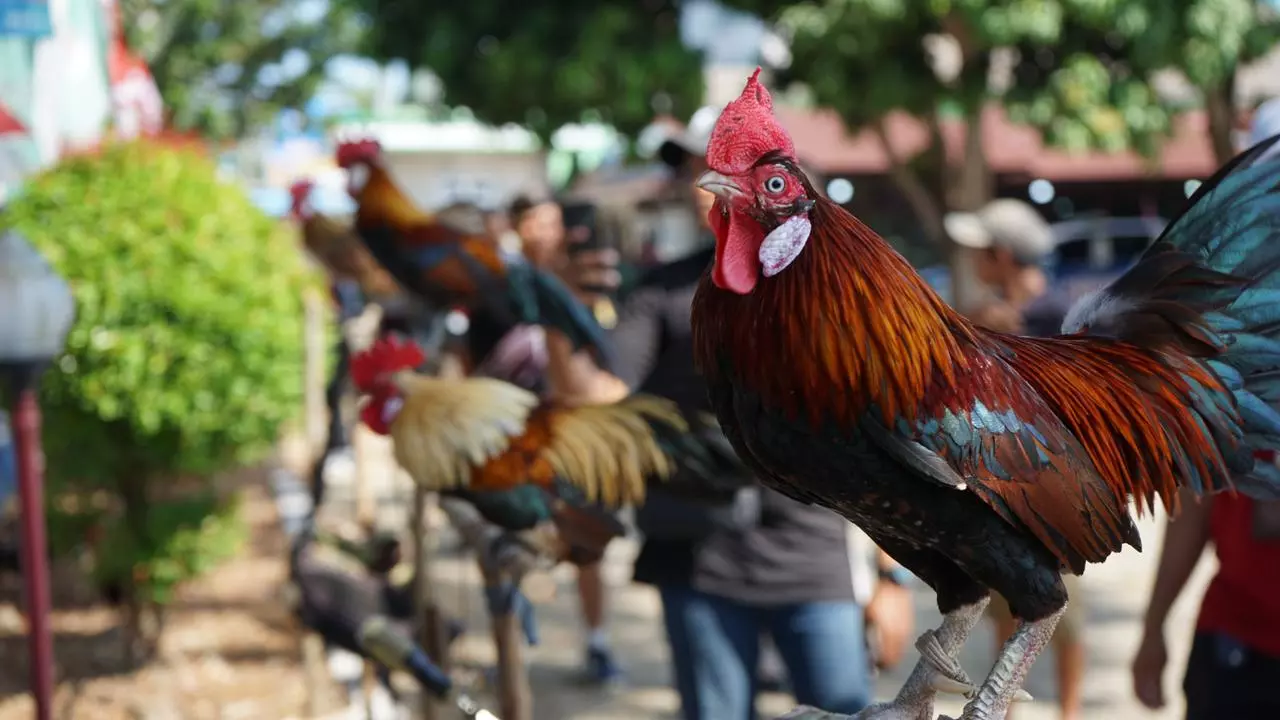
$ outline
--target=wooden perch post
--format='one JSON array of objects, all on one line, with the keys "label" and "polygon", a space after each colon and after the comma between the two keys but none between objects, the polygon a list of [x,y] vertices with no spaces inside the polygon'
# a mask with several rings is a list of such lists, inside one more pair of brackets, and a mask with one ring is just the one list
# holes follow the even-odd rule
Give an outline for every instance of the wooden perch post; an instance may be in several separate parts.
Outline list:
[{"label": "wooden perch post", "polygon": [[[485,521],[474,507],[464,501],[453,498],[441,497],[440,507],[464,541],[477,555],[487,588],[494,588],[508,582],[526,589],[535,596],[546,595],[538,587],[554,586],[540,569],[543,561],[530,550],[517,544],[509,544],[500,557],[493,556],[495,541],[504,534],[503,530]],[[498,660],[501,717],[505,720],[532,720],[532,694],[523,658],[524,633],[519,614],[514,611],[491,617]],[[536,601],[525,594],[531,603]]]},{"label": "wooden perch post", "polygon": [[[428,490],[415,485],[413,510],[411,518],[414,547],[414,596],[416,603],[416,612],[420,634],[419,642],[427,654],[447,673],[450,665],[438,606],[432,590],[430,559],[429,535],[427,527]],[[436,720],[440,715],[436,699],[430,693],[423,693],[421,702],[422,716],[425,720]]]}]

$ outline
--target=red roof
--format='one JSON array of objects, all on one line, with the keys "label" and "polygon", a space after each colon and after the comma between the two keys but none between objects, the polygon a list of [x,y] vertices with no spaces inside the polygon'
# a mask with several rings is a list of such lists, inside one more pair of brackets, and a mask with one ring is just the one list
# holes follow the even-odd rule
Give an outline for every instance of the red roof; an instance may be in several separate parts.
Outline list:
[{"label": "red roof", "polygon": [[4,104],[0,102],[0,135],[13,134],[26,134],[27,130],[12,114]]},{"label": "red roof", "polygon": [[[1058,181],[1124,179],[1159,174],[1176,177],[1202,177],[1211,175],[1218,166],[1208,133],[1206,115],[1200,111],[1187,112],[1174,121],[1174,134],[1166,141],[1154,166],[1135,153],[1073,153],[1045,147],[1037,130],[1009,121],[1002,108],[991,106],[983,110],[983,145],[993,172],[1005,174],[1024,174]],[[850,136],[839,117],[833,111],[778,108],[777,115],[794,140],[799,161],[824,174],[885,173],[889,161],[875,132],[865,129]],[[885,126],[895,154],[907,159],[922,151],[929,141],[928,131],[923,122],[904,113],[891,113]],[[944,119],[941,129],[949,158],[959,158],[963,146],[964,122]]]}]

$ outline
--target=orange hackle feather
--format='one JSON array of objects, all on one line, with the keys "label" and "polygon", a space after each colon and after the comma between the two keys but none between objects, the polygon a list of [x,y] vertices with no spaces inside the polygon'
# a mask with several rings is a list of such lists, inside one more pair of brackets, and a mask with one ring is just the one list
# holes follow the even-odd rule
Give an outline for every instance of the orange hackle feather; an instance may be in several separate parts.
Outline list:
[{"label": "orange hackle feather", "polygon": [[[946,382],[955,383],[958,369],[966,360],[960,344],[975,337],[972,327],[948,309],[905,260],[859,219],[820,203],[812,210],[814,235],[792,266],[744,296],[719,291],[705,275],[695,301],[694,352],[700,369],[713,379],[718,372],[719,339],[729,337],[734,372],[769,404],[793,418],[805,413],[814,426],[829,421],[849,428],[874,401],[886,421],[920,406],[930,384],[939,375]],[[779,353],[794,357],[795,361],[783,361]]]}]

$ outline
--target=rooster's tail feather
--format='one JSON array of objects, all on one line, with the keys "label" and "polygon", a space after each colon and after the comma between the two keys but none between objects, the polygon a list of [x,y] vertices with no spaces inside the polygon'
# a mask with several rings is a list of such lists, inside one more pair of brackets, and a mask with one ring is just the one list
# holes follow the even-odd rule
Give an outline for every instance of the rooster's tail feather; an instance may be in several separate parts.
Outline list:
[{"label": "rooster's tail feather", "polygon": [[[1280,447],[1280,294],[1280,153],[1280,135],[1261,142],[1226,164],[1193,195],[1186,210],[1171,223],[1138,263],[1110,286],[1082,300],[1068,315],[1063,331],[1111,336],[1143,347],[1171,349],[1203,359],[1235,401],[1183,372],[1202,432],[1214,441],[1241,492],[1257,497],[1280,497],[1280,468],[1264,459]],[[1186,478],[1193,489],[1204,490],[1215,485],[1196,476]]]},{"label": "rooster's tail feather", "polygon": [[617,403],[558,409],[552,419],[551,439],[544,454],[558,476],[580,488],[588,501],[614,507],[643,502],[646,477],[668,477],[674,470],[673,460],[663,448],[660,439],[664,433],[687,431],[687,424],[673,402],[647,395],[634,395]]}]

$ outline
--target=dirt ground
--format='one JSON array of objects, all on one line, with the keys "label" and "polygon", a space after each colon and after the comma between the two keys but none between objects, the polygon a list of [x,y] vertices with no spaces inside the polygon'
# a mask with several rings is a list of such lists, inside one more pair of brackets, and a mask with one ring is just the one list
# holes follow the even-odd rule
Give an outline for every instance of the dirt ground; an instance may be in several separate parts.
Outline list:
[{"label": "dirt ground", "polygon": [[[244,519],[250,529],[248,545],[240,555],[206,577],[185,587],[172,608],[161,643],[159,660],[138,670],[126,667],[117,613],[101,604],[76,603],[87,594],[75,587],[74,574],[63,571],[54,572],[55,613],[53,619],[58,681],[54,717],[60,720],[193,720],[284,719],[304,716],[306,687],[300,661],[300,645],[280,595],[285,576],[285,541],[276,524],[276,511],[260,472],[246,472],[228,481],[243,493]],[[33,703],[28,692],[27,653],[24,622],[15,605],[20,599],[20,583],[13,577],[0,579],[0,720],[25,720],[33,716]]]}]

